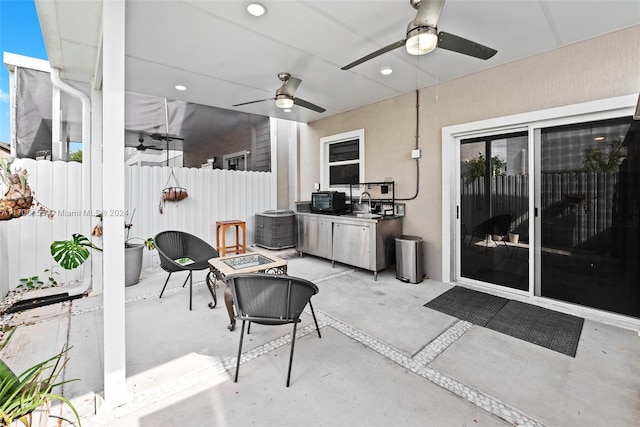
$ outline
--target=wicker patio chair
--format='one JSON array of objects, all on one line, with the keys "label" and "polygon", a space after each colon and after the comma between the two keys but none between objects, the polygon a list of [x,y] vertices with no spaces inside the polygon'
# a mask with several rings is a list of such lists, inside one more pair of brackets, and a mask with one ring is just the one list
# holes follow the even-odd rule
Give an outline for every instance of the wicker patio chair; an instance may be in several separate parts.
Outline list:
[{"label": "wicker patio chair", "polygon": [[286,386],[289,387],[297,326],[300,321],[300,316],[308,302],[319,338],[321,338],[320,332],[314,310],[310,300],[319,290],[315,284],[307,280],[286,275],[262,273],[246,273],[226,276],[225,281],[230,287],[236,311],[236,319],[242,320],[242,325],[234,381],[237,382],[243,342],[245,323],[249,322],[246,333],[249,334],[251,323],[266,325],[281,325],[292,323],[293,327],[291,346]]},{"label": "wicker patio chair", "polygon": [[[183,284],[183,288],[189,279],[190,284],[189,293],[189,309],[192,310],[192,296],[193,272],[210,268],[207,260],[218,257],[218,252],[210,245],[205,241],[195,236],[185,232],[179,231],[163,231],[155,236],[154,241],[160,257],[161,267],[169,273],[159,297],[162,298],[164,291],[173,272],[189,271],[189,273]],[[208,287],[214,300],[213,304],[209,304],[209,308],[214,308],[217,303],[217,299],[215,291],[215,277],[210,271],[206,278]]]},{"label": "wicker patio chair", "polygon": [[503,243],[509,254],[509,248],[506,242],[507,235],[510,229],[512,220],[512,216],[507,214],[495,216],[479,224],[474,228],[468,245],[471,246],[474,236],[479,235],[485,238],[485,252],[486,252],[488,245],[487,235],[491,235],[500,236]]}]

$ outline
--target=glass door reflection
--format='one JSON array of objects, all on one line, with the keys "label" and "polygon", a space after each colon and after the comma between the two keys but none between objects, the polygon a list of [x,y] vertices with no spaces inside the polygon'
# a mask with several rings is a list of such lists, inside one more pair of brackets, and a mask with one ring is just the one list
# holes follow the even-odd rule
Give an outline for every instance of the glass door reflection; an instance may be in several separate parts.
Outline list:
[{"label": "glass door reflection", "polygon": [[529,211],[529,172],[527,151],[528,141],[527,132],[512,133],[462,140],[460,144],[460,210],[462,243],[460,253],[460,272],[462,277],[525,291],[529,291]]},{"label": "glass door reflection", "polygon": [[637,282],[640,275],[640,251],[638,245],[640,234],[640,124],[627,118],[575,124],[542,129],[540,140],[541,153],[540,200],[541,247],[539,251],[541,261],[540,290],[536,293],[542,296],[632,316],[640,317],[640,287]]}]

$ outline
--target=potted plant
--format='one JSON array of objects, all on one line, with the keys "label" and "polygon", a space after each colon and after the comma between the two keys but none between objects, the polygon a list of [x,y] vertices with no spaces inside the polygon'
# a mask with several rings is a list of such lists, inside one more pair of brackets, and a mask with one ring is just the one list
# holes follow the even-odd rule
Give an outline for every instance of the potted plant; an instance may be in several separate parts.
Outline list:
[{"label": "potted plant", "polygon": [[0,156],[0,195],[4,191],[3,195],[0,199],[0,220],[8,220],[20,217],[32,212],[52,219],[55,213],[37,201],[28,183],[28,173],[26,169],[18,168],[12,170],[12,164],[16,158],[10,157],[4,158]]},{"label": "potted plant", "polygon": [[[126,235],[125,242],[125,286],[131,286],[138,283],[142,268],[143,254],[143,249],[146,248],[149,250],[155,249],[155,244],[152,238],[129,237],[131,227],[133,226],[132,221],[135,211],[135,209],[128,223],[125,223]],[[100,220],[98,224],[92,229],[92,236],[97,237],[101,237],[103,233],[102,215],[97,215]]]},{"label": "potted plant", "polygon": [[28,174],[25,169],[19,168],[12,170],[11,165],[15,159],[11,156],[6,158],[0,158],[0,179],[2,186],[6,190],[0,202],[0,219],[6,220],[19,217],[29,212],[33,201],[32,192],[27,182]]},{"label": "potted plant", "polygon": [[[5,426],[22,426],[29,427],[46,426],[49,415],[51,402],[59,401],[67,405],[74,413],[80,426],[80,418],[78,412],[68,399],[61,395],[54,393],[52,389],[74,380],[58,381],[58,378],[69,360],[66,356],[69,348],[64,348],[61,352],[31,367],[17,375],[0,358],[0,425]],[[16,329],[14,328],[7,336],[0,346],[0,351],[5,347]]]},{"label": "potted plant", "polygon": [[515,230],[509,231],[508,236],[509,242],[512,243],[517,244],[519,241],[519,237],[520,233],[518,229],[513,229]]},{"label": "potted plant", "polygon": [[51,219],[55,213],[37,201],[28,183],[28,173],[26,169],[18,168],[12,170],[12,163],[16,160],[12,157],[4,158],[0,156],[0,190],[5,192],[0,199],[0,220],[8,220],[21,217],[31,212],[36,212],[40,215],[46,216]]},{"label": "potted plant", "polygon": [[[74,269],[84,263],[90,254],[90,249],[101,251],[103,249],[95,245],[85,236],[81,234],[74,233],[71,240],[55,241],[51,244],[51,253],[55,260],[65,269]],[[125,242],[125,286],[130,286],[138,283],[142,268],[143,250],[145,247],[149,250],[155,249],[155,244],[152,238],[147,238],[129,237],[129,233],[133,223],[129,223],[124,224],[127,231]],[[102,215],[98,215],[100,222],[92,229],[92,236],[101,237],[103,233]]]},{"label": "potted plant", "polygon": [[129,232],[132,224],[124,224],[127,229],[127,237],[125,241],[125,286],[131,286],[138,283],[142,269],[143,253],[144,248],[151,250],[155,249],[155,244],[153,238],[149,238],[145,239],[136,237],[128,237]]}]

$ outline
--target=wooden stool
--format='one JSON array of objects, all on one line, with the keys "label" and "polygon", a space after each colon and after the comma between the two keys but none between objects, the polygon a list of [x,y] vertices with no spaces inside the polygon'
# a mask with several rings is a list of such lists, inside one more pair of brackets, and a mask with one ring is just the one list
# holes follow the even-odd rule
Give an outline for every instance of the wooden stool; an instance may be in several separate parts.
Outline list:
[{"label": "wooden stool", "polygon": [[[225,221],[216,221],[216,248],[220,256],[223,257],[229,253],[241,254],[246,253],[246,225],[244,221],[236,220],[229,220]],[[235,245],[226,246],[226,230],[231,227],[235,227]],[[240,243],[239,234],[239,229],[242,228],[242,240]],[[222,245],[220,242],[220,233],[222,233]]]}]

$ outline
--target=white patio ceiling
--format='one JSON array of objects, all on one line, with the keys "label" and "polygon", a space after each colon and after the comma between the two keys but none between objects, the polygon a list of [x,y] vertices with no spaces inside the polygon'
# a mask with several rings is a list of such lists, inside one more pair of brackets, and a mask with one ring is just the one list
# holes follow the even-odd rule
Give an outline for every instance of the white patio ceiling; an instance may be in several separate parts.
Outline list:
[{"label": "white patio ceiling", "polygon": [[[415,58],[400,48],[344,72],[341,67],[375,50],[404,38],[406,25],[417,14],[407,0],[367,1],[262,1],[269,11],[258,19],[245,12],[246,1],[151,1],[127,0],[126,5],[126,90],[233,110],[305,122],[313,121],[392,97],[621,29],[640,24],[640,3],[636,0],[527,0],[497,1],[447,0],[438,25],[439,30],[452,33],[496,49],[499,53],[485,61],[441,49]],[[51,65],[62,69],[62,78],[89,82],[98,63],[102,1],[35,0]],[[323,114],[296,106],[291,113],[285,113],[269,101],[238,107],[232,104],[273,97],[280,83],[276,75],[284,70],[303,80],[295,95],[327,109]],[[384,65],[395,69],[391,76],[382,76],[379,72]],[[176,83],[188,86],[185,92],[175,90]]]}]

